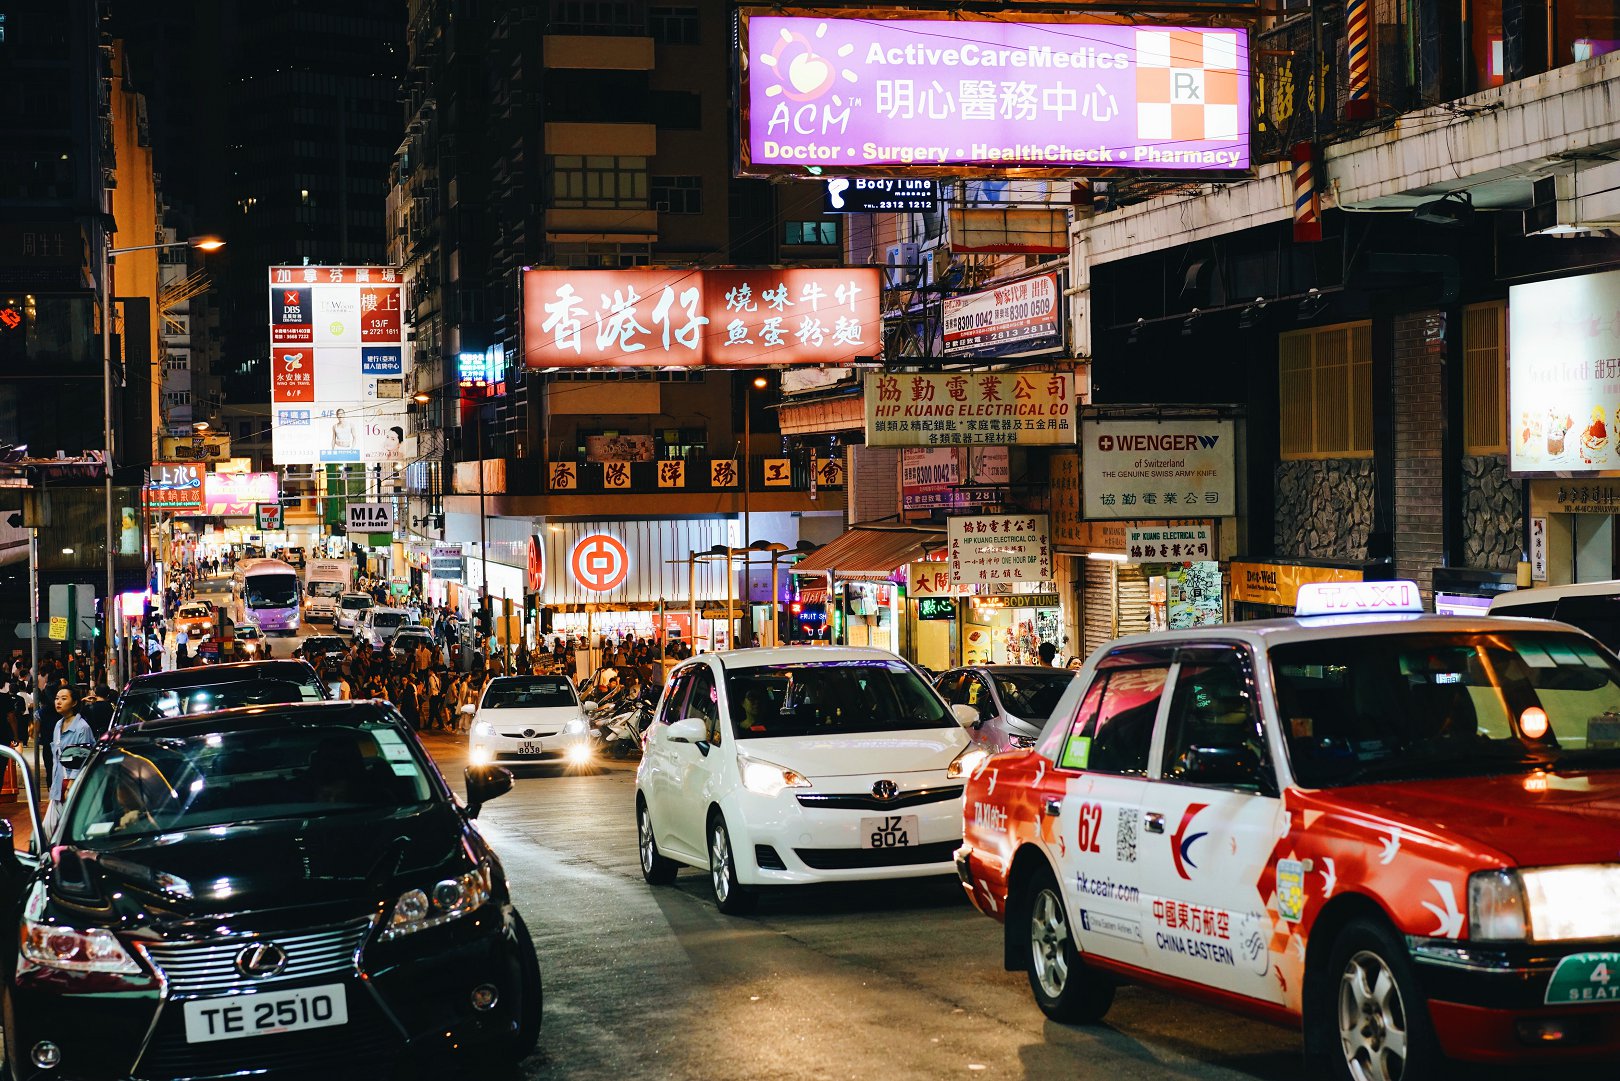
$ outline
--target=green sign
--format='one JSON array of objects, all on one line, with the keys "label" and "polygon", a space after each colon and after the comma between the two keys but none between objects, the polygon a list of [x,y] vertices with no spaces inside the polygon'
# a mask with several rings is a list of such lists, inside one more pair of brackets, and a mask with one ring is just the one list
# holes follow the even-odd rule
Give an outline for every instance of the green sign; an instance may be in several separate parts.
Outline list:
[{"label": "green sign", "polygon": [[1561,960],[1549,982],[1544,1001],[1550,1005],[1620,1002],[1620,952],[1596,952],[1569,955]]},{"label": "green sign", "polygon": [[1063,768],[1072,769],[1087,769],[1089,762],[1089,756],[1092,741],[1089,737],[1077,736],[1071,736],[1061,756],[1060,764]]},{"label": "green sign", "polygon": [[918,620],[947,620],[954,619],[956,615],[956,608],[953,600],[946,598],[925,597],[918,599]]}]

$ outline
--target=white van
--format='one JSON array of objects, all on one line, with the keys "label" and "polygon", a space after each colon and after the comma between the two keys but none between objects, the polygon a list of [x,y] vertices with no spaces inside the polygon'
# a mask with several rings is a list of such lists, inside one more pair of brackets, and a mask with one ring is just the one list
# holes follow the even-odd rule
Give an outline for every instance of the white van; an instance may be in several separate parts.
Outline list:
[{"label": "white van", "polygon": [[1612,651],[1620,652],[1620,580],[1606,581],[1522,589],[1500,595],[1492,600],[1489,611],[1491,616],[1514,616],[1551,619],[1574,626],[1592,635]]},{"label": "white van", "polygon": [[351,588],[354,565],[347,560],[310,560],[305,570],[305,587],[304,614],[306,620],[323,620],[336,621],[340,597]]}]

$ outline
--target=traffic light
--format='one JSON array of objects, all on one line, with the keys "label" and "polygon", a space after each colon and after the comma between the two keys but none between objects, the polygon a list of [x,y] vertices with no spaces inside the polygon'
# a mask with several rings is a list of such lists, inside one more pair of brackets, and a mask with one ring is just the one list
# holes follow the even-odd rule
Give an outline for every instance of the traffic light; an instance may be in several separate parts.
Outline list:
[{"label": "traffic light", "polygon": [[491,634],[493,629],[492,620],[492,612],[486,600],[481,603],[477,613],[477,626],[480,633],[487,636]]}]

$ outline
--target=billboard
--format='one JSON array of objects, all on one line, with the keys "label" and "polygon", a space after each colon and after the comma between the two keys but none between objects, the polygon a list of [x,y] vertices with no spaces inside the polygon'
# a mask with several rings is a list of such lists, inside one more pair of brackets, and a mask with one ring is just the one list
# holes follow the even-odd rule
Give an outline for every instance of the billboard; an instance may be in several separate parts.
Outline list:
[{"label": "billboard", "polygon": [[741,21],[741,174],[757,176],[802,175],[809,166],[848,173],[962,175],[977,170],[1119,170],[1156,173],[1228,173],[1249,169],[1250,100],[1248,35],[1245,29],[1126,25],[1072,21],[799,17],[745,13]]},{"label": "billboard", "polygon": [[272,458],[277,465],[337,463],[406,462],[411,456],[406,445],[409,430],[403,389],[406,363],[403,286],[399,271],[390,267],[279,267],[269,268]]},{"label": "billboard", "polygon": [[203,467],[196,464],[157,462],[151,466],[147,488],[147,504],[155,509],[195,509],[202,505],[204,496]]},{"label": "billboard", "polygon": [[942,300],[942,347],[945,356],[993,356],[1063,349],[1062,305],[1058,274],[1053,273],[1002,284],[990,289]]},{"label": "billboard", "polygon": [[1076,386],[1073,372],[1024,371],[983,373],[867,374],[863,381],[866,443],[873,446],[1032,445],[1072,445],[1075,441]]},{"label": "billboard", "polygon": [[741,367],[788,364],[837,365],[881,353],[881,270],[872,266],[831,268],[681,269],[537,269],[524,271],[524,358],[528,367]]},{"label": "billboard", "polygon": [[1620,274],[1618,270],[1511,286],[1509,291],[1508,406],[1510,469],[1515,475],[1620,476],[1620,451],[1616,448],[1615,430],[1620,427],[1620,359]]},{"label": "billboard", "polygon": [[1235,425],[1229,420],[1183,419],[1087,419],[1081,424],[1082,516],[1090,520],[1133,519],[1182,515],[1213,518],[1236,516]]},{"label": "billboard", "polygon": [[211,516],[241,517],[254,516],[256,505],[279,503],[279,474],[271,472],[255,473],[225,473],[211,472],[206,477],[204,489],[204,515]]}]

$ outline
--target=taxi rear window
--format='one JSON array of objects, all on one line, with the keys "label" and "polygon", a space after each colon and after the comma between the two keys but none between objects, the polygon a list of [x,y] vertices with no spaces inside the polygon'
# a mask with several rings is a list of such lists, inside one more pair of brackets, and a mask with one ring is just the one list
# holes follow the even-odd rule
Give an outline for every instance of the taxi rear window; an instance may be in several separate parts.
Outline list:
[{"label": "taxi rear window", "polygon": [[1278,645],[1270,651],[1278,714],[1297,782],[1307,787],[1518,772],[1556,765],[1591,765],[1613,756],[1620,765],[1620,675],[1611,656],[1588,638],[1572,634],[1478,632],[1472,633],[1371,636]]}]

